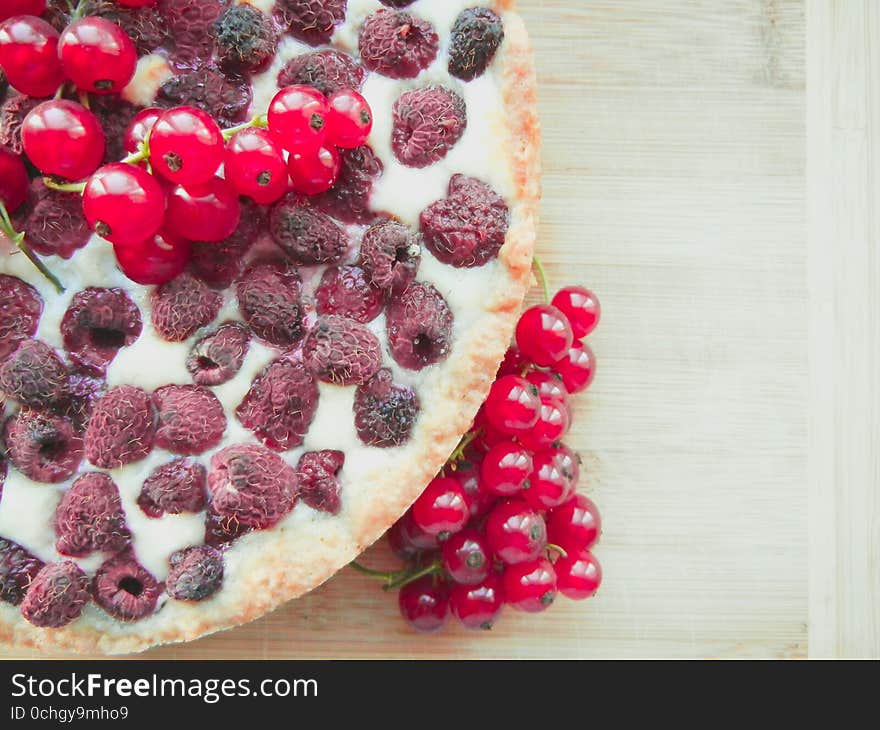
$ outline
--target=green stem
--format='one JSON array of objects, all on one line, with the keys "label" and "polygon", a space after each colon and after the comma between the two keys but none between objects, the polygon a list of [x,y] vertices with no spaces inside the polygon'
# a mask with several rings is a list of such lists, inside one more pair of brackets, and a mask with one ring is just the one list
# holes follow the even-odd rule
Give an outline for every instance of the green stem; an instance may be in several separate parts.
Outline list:
[{"label": "green stem", "polygon": [[552,550],[558,553],[561,557],[566,558],[568,557],[568,553],[565,549],[558,545],[553,543],[547,543],[546,547],[548,550]]},{"label": "green stem", "polygon": [[476,429],[465,434],[460,441],[446,462],[453,470],[457,468],[458,463],[464,459],[465,451],[470,444],[482,433],[482,429]]},{"label": "green stem", "polygon": [[228,140],[238,132],[253,127],[264,128],[268,127],[266,115],[258,115],[248,121],[223,130],[222,133],[224,140]]},{"label": "green stem", "polygon": [[44,177],[43,180],[45,186],[51,189],[63,192],[74,192],[82,194],[85,188],[86,184],[85,182],[70,183],[59,183],[49,177]]},{"label": "green stem", "polygon": [[442,564],[437,561],[417,571],[408,574],[404,577],[396,581],[390,583],[384,586],[383,590],[389,591],[401,588],[427,575],[439,575],[442,569]]},{"label": "green stem", "polygon": [[533,260],[533,264],[538,276],[538,278],[542,286],[545,302],[549,304],[551,300],[548,279],[546,272],[542,263],[538,257],[534,255]]},{"label": "green stem", "polygon": [[4,204],[0,200],[0,231],[10,239],[19,250],[56,289],[59,294],[64,293],[65,289],[63,285],[60,281],[45,265],[42,261],[31,249],[27,244],[25,240],[25,233],[16,231]]},{"label": "green stem", "polygon": [[119,161],[122,163],[133,165],[149,159],[150,154],[146,145],[142,144],[138,150],[138,151],[131,153]]},{"label": "green stem", "polygon": [[[71,15],[71,21],[76,20],[84,16],[86,10],[88,6],[88,0],[79,0],[77,4],[73,9]],[[69,8],[71,3],[68,3]]]}]

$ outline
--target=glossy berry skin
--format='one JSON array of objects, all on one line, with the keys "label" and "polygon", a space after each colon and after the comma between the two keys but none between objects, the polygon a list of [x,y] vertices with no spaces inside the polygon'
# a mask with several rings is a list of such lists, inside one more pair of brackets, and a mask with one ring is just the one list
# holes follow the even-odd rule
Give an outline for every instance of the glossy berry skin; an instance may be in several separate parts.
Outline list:
[{"label": "glossy berry skin", "polygon": [[305,149],[291,152],[288,159],[288,169],[292,190],[305,195],[317,195],[330,189],[337,181],[341,167],[341,158],[338,151],[333,147],[321,146],[316,149]]},{"label": "glossy berry skin", "polygon": [[495,496],[512,496],[522,491],[532,471],[532,456],[523,446],[512,441],[503,441],[489,448],[481,464],[481,489]]},{"label": "glossy berry skin", "polygon": [[531,429],[518,435],[518,440],[528,449],[535,451],[548,447],[557,442],[567,433],[571,423],[571,414],[566,404],[561,400],[554,398],[542,398],[538,421]]},{"label": "glossy berry skin", "polygon": [[0,25],[0,64],[10,84],[23,94],[34,97],[47,97],[53,95],[64,79],[57,51],[59,34],[50,24],[39,18],[28,15],[14,15]]},{"label": "glossy berry skin", "polygon": [[533,454],[533,471],[530,477],[530,488],[524,492],[524,498],[533,509],[540,510],[552,509],[560,505],[570,498],[576,487],[576,480],[572,478],[572,474],[564,468],[564,462],[557,451],[551,448]]},{"label": "glossy berry skin", "polygon": [[506,352],[497,372],[498,377],[511,374],[518,375],[523,375],[524,372],[531,369],[532,364],[526,356],[514,347],[510,347]]},{"label": "glossy berry skin", "polygon": [[40,16],[46,9],[46,0],[4,0],[0,12],[0,22],[17,15]]},{"label": "glossy berry skin", "polygon": [[596,362],[594,354],[589,346],[579,342],[575,342],[564,358],[553,365],[553,370],[561,376],[564,385],[569,393],[576,393],[585,390],[593,381],[596,370]]},{"label": "glossy berry skin", "polygon": [[595,503],[583,494],[578,493],[568,500],[550,512],[547,523],[548,537],[549,542],[562,547],[569,552],[590,549],[597,543],[601,533],[602,523],[600,514]]},{"label": "glossy berry skin", "polygon": [[562,401],[567,404],[568,392],[565,387],[560,376],[552,372],[541,370],[531,370],[524,376],[526,380],[534,385],[538,390],[539,396],[542,400],[546,398],[554,398]]},{"label": "glossy berry skin", "polygon": [[487,576],[492,565],[491,554],[487,543],[483,535],[474,529],[464,529],[448,538],[442,545],[442,558],[443,566],[449,576],[457,583],[463,585],[475,585],[483,581]]},{"label": "glossy berry skin", "polygon": [[543,557],[508,567],[503,576],[503,583],[506,603],[519,610],[531,613],[537,613],[545,610],[554,602],[557,591],[557,579],[553,564],[546,558]]},{"label": "glossy berry skin", "polygon": [[97,119],[93,113],[78,103],[65,100],[50,100],[40,104],[30,111],[23,121],[21,129],[22,144],[29,159],[41,172],[70,180],[80,180],[94,172],[101,163],[105,149],[104,133]]},{"label": "glossy berry skin", "polygon": [[238,226],[240,220],[241,206],[239,198],[232,187],[223,178],[215,177],[203,184],[187,186],[177,185],[169,192],[166,216],[166,225],[169,231],[177,237],[192,241],[211,242],[219,242],[231,236]]},{"label": "glossy berry skin", "polygon": [[555,307],[548,305],[537,305],[526,310],[521,316],[516,327],[515,337],[518,349],[535,364],[544,367],[550,366],[566,355],[573,342],[573,335],[571,327],[565,315]]},{"label": "glossy berry skin", "polygon": [[389,545],[398,557],[405,560],[411,559],[421,551],[436,549],[439,545],[436,535],[427,533],[415,524],[411,508],[389,529],[388,534]]},{"label": "glossy berry skin", "polygon": [[499,431],[492,426],[489,422],[485,412],[485,406],[482,406],[475,417],[472,430],[480,432],[473,442],[475,449],[482,452],[486,452],[493,446],[499,443],[509,441],[510,436]]},{"label": "glossy berry skin", "polygon": [[156,4],[157,0],[116,0],[116,3],[123,6],[136,8],[143,7],[151,6]]},{"label": "glossy berry skin", "polygon": [[276,202],[287,192],[289,180],[286,163],[280,147],[267,130],[252,127],[239,131],[228,141],[224,161],[224,176],[240,195],[250,196],[257,203],[267,205]]},{"label": "glossy berry skin", "polygon": [[20,157],[16,155],[5,147],[0,146],[0,201],[9,213],[13,213],[27,200],[30,183],[24,163]]},{"label": "glossy berry skin", "polygon": [[157,107],[149,107],[142,110],[131,120],[124,136],[123,144],[124,150],[128,153],[135,153],[139,151],[140,145],[144,143],[146,139],[159,117],[166,111]]},{"label": "glossy berry skin", "polygon": [[449,603],[448,590],[445,585],[429,575],[419,579],[402,587],[399,592],[398,599],[401,613],[405,620],[417,631],[421,633],[431,633],[439,630],[447,623],[449,611]]},{"label": "glossy berry skin", "polygon": [[438,536],[441,541],[464,527],[470,516],[465,494],[460,484],[454,479],[447,477],[438,477],[431,481],[413,505],[412,512],[415,524],[427,533]]},{"label": "glossy berry skin", "polygon": [[450,592],[450,608],[452,613],[465,628],[487,630],[491,629],[503,609],[505,601],[502,577],[496,574],[490,574],[481,582],[475,585],[452,585]]},{"label": "glossy berry skin", "polygon": [[200,109],[185,106],[166,110],[156,121],[150,135],[151,164],[156,172],[169,181],[182,185],[196,185],[211,180],[222,162],[225,154],[225,146],[221,130],[212,117]]},{"label": "glossy berry skin", "polygon": [[326,127],[327,141],[335,147],[346,149],[356,148],[364,144],[368,138],[373,124],[372,113],[366,99],[359,93],[351,89],[345,89],[337,92],[328,98],[328,111]]},{"label": "glossy berry skin", "polygon": [[488,544],[494,555],[508,565],[513,565],[535,559],[544,552],[547,542],[547,533],[544,518],[521,499],[512,499],[497,504],[487,517],[484,529]]},{"label": "glossy berry skin", "polygon": [[159,285],[171,280],[184,271],[189,262],[191,254],[191,245],[188,241],[177,239],[161,231],[144,241],[123,246],[113,246],[118,266],[129,279],[143,285]]},{"label": "glossy berry skin", "polygon": [[329,110],[326,97],[313,87],[301,85],[284,87],[273,97],[268,109],[267,118],[269,130],[278,143],[288,151],[315,149],[323,144],[326,134],[326,121]]},{"label": "glossy berry skin", "polygon": [[160,229],[165,211],[165,194],[157,180],[142,168],[123,163],[111,163],[100,168],[90,177],[83,192],[83,212],[91,228],[100,236],[117,245],[138,243],[152,237]]},{"label": "glossy berry skin", "polygon": [[601,566],[593,554],[587,550],[579,550],[577,551],[569,551],[566,556],[560,556],[554,564],[556,575],[558,591],[568,598],[574,600],[582,600],[592,597],[597,592],[602,580],[602,571]]},{"label": "glossy berry skin", "polygon": [[58,51],[62,68],[67,78],[75,84],[79,90],[100,94],[119,93],[131,80],[134,75],[137,59],[137,51],[131,39],[119,25],[100,17],[92,16],[73,21],[62,31],[58,44]]},{"label": "glossy berry skin", "polygon": [[492,385],[484,407],[486,417],[490,425],[498,431],[510,435],[515,435],[534,426],[538,419],[540,411],[540,399],[536,388],[522,377],[514,375],[507,375],[496,380]]},{"label": "glossy berry skin", "polygon": [[483,490],[480,483],[480,463],[470,468],[459,468],[450,476],[458,481],[464,491],[471,520],[478,520],[487,514],[497,501],[497,497]]},{"label": "glossy berry skin", "polygon": [[564,313],[569,321],[575,338],[580,339],[592,333],[599,324],[601,317],[601,305],[595,294],[591,290],[578,286],[570,286],[562,289],[553,296],[552,304]]}]

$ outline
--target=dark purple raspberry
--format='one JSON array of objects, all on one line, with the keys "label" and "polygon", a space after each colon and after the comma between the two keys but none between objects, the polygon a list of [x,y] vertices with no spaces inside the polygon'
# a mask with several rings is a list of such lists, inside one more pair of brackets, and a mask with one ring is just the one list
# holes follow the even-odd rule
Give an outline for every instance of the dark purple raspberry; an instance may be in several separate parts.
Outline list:
[{"label": "dark purple raspberry", "polygon": [[267,262],[252,266],[243,274],[236,287],[236,293],[242,317],[256,335],[266,341],[282,347],[289,347],[303,338],[303,309],[301,301],[301,282],[296,268],[280,262]]},{"label": "dark purple raspberry", "polygon": [[510,219],[509,210],[504,200],[486,184],[476,179],[456,173],[450,180],[447,197],[432,204],[421,213],[420,224],[427,248],[441,261],[456,267],[480,267],[495,258],[505,241]]},{"label": "dark purple raspberry", "polygon": [[156,98],[156,106],[169,108],[183,105],[196,107],[211,115],[222,128],[230,127],[244,120],[252,97],[251,86],[247,81],[225,75],[220,71],[209,66],[201,66],[193,70],[183,72],[170,78],[161,85]]},{"label": "dark purple raspberry", "polygon": [[68,479],[76,470],[82,460],[83,452],[82,441],[69,420],[57,415],[34,411],[24,407],[8,420],[4,427],[4,438],[9,459],[25,476],[36,482],[58,483]]},{"label": "dark purple raspberry", "polygon": [[90,472],[79,476],[64,494],[56,509],[55,517],[56,549],[60,554],[76,557],[86,556],[96,551],[116,553],[122,550],[130,543],[131,535],[128,529],[117,486],[107,473]]},{"label": "dark purple raspberry", "polygon": [[362,62],[366,68],[392,78],[414,78],[431,64],[437,55],[439,40],[437,33],[430,23],[406,11],[380,9],[368,17],[362,25],[359,36],[359,48]]},{"label": "dark purple raspberry", "polygon": [[108,560],[101,565],[94,578],[93,587],[95,602],[113,617],[125,621],[134,621],[145,617],[153,612],[163,589],[162,584],[134,559],[130,553],[124,553]]},{"label": "dark purple raspberry", "polygon": [[211,323],[218,314],[222,301],[221,295],[209,289],[207,284],[186,272],[155,289],[152,294],[152,311],[151,315],[153,326],[163,339],[173,342],[185,341],[199,329]]},{"label": "dark purple raspberry", "polygon": [[282,23],[289,26],[290,32],[297,38],[313,46],[328,43],[337,25],[341,24],[345,19],[347,4],[347,0],[279,0],[276,7],[277,13]]},{"label": "dark purple raspberry", "polygon": [[26,592],[36,576],[43,566],[42,562],[20,545],[10,540],[0,537],[0,601],[15,605],[19,605],[25,597]]},{"label": "dark purple raspberry", "polygon": [[380,0],[381,3],[389,7],[400,8],[407,7],[415,2],[415,0]]},{"label": "dark purple raspberry", "polygon": [[299,55],[291,58],[279,73],[277,81],[279,88],[294,85],[310,85],[327,96],[344,89],[361,89],[366,73],[362,66],[350,55],[334,49],[327,49]]},{"label": "dark purple raspberry", "polygon": [[124,140],[126,132],[131,121],[140,109],[114,95],[95,95],[90,104],[90,109],[97,117],[104,131],[106,141],[104,161],[109,163],[120,160],[125,157],[127,153],[124,146]]},{"label": "dark purple raspberry", "polygon": [[199,340],[193,347],[187,359],[186,365],[196,384],[207,386],[219,385],[230,380],[238,373],[249,347],[250,335],[249,330],[237,321],[222,324],[218,329]]},{"label": "dark purple raspberry", "polygon": [[78,434],[84,431],[94,405],[106,390],[106,381],[101,378],[95,377],[87,373],[73,372],[68,377],[69,393],[69,399],[63,412],[71,421]]},{"label": "dark purple raspberry", "polygon": [[0,69],[0,104],[5,102],[9,87],[8,81],[6,76],[2,69]]},{"label": "dark purple raspberry", "polygon": [[369,207],[374,181],[383,173],[383,164],[368,145],[352,149],[340,150],[341,166],[339,177],[335,185],[327,191],[312,198],[313,204],[326,213],[345,223],[369,223],[376,217]]},{"label": "dark purple raspberry", "polygon": [[409,369],[418,370],[446,359],[450,351],[454,318],[444,298],[432,284],[415,281],[402,293],[394,295],[388,304],[386,325],[389,348],[394,359],[401,365]]},{"label": "dark purple raspberry", "polygon": [[36,575],[21,605],[21,612],[25,619],[33,625],[42,628],[60,628],[79,618],[84,607],[91,599],[89,578],[72,560],[45,565]]},{"label": "dark purple raspberry", "polygon": [[16,277],[4,274],[0,274],[0,332],[0,361],[5,360],[18,346],[21,341],[32,336],[36,333],[43,307],[42,299],[35,288]]},{"label": "dark purple raspberry", "polygon": [[177,454],[192,455],[201,453],[219,444],[226,427],[226,417],[221,403],[209,389],[199,385],[168,385],[156,390],[152,395],[157,414],[157,425],[154,440],[155,445]]},{"label": "dark purple raspberry", "polygon": [[295,263],[304,265],[331,264],[341,262],[350,244],[344,231],[326,214],[313,208],[307,199],[294,194],[288,194],[272,207],[269,219],[269,230],[273,239],[285,254]]},{"label": "dark purple raspberry", "polygon": [[416,168],[426,167],[442,159],[463,135],[467,125],[467,109],[463,98],[453,91],[441,86],[431,86],[403,93],[393,104],[392,146],[395,155],[402,164]]},{"label": "dark purple raspberry", "polygon": [[82,211],[82,197],[76,193],[56,191],[45,186],[42,179],[38,177],[31,184],[31,203],[27,210],[27,215],[21,223],[20,228],[26,235],[26,240],[34,251],[43,256],[57,255],[67,259],[89,242],[91,232]]},{"label": "dark purple raspberry", "polygon": [[448,69],[451,75],[465,81],[470,81],[482,75],[492,61],[504,38],[504,32],[501,18],[489,8],[480,7],[466,9],[459,14],[453,26],[451,34]]},{"label": "dark purple raspberry", "polygon": [[417,395],[412,388],[394,383],[391,371],[384,367],[370,380],[356,389],[354,405],[355,425],[358,435],[362,442],[370,446],[385,448],[400,446],[410,438],[412,427],[420,411],[420,403]]},{"label": "dark purple raspberry", "polygon": [[224,0],[160,0],[159,9],[165,19],[169,33],[174,40],[174,52],[172,56],[173,63],[180,67],[193,67],[210,59],[214,51],[214,25],[228,3]]},{"label": "dark purple raspberry", "polygon": [[94,406],[84,437],[86,459],[99,468],[111,469],[143,459],[152,450],[155,431],[155,414],[150,396],[143,389],[130,385],[122,385],[109,390]]},{"label": "dark purple raspberry", "polygon": [[242,198],[240,222],[235,232],[228,238],[220,242],[193,242],[190,263],[191,271],[213,288],[223,289],[229,287],[240,274],[245,256],[264,230],[265,222],[264,209],[256,204],[249,198]]},{"label": "dark purple raspberry", "polygon": [[161,47],[169,45],[171,41],[167,24],[155,6],[134,8],[124,7],[109,0],[91,0],[86,12],[87,15],[97,15],[113,22],[120,26],[132,40],[135,45],[139,55],[145,55]]},{"label": "dark purple raspberry", "polygon": [[53,349],[41,341],[32,338],[21,342],[18,348],[0,367],[0,390],[23,405],[35,408],[47,408],[60,405],[69,397],[68,372],[66,366]]},{"label": "dark purple raspberry", "polygon": [[140,311],[123,290],[116,288],[110,289],[91,287],[75,294],[62,320],[60,328],[65,347],[68,351],[71,361],[92,373],[102,375],[121,347],[130,345],[140,336],[142,329]]},{"label": "dark purple raspberry", "polygon": [[31,110],[44,100],[19,94],[9,97],[0,107],[0,146],[5,146],[17,155],[23,154],[20,131],[23,120]]},{"label": "dark purple raspberry", "polygon": [[205,543],[219,549],[224,549],[237,539],[250,532],[254,528],[241,524],[234,515],[219,515],[209,507],[206,518]]},{"label": "dark purple raspberry", "polygon": [[344,464],[345,455],[342,451],[332,450],[324,450],[316,452],[306,452],[301,456],[297,466],[297,474],[299,478],[302,500],[310,507],[316,510],[327,512],[334,515],[338,514],[341,508],[340,487],[338,475]]},{"label": "dark purple raspberry", "polygon": [[198,513],[206,507],[206,470],[202,464],[187,459],[179,458],[155,468],[144,482],[137,501],[142,511],[150,517],[158,518],[165,514]]},{"label": "dark purple raspberry", "polygon": [[409,227],[395,221],[381,221],[372,226],[365,232],[361,242],[360,261],[372,284],[384,290],[402,291],[415,279],[421,259],[422,237]]},{"label": "dark purple raspberry", "polygon": [[221,587],[224,574],[223,555],[216,549],[207,545],[188,547],[173,553],[170,558],[170,569],[166,582],[166,590],[171,597],[178,600],[193,601],[201,601],[211,596]]},{"label": "dark purple raspberry", "polygon": [[317,410],[319,393],[315,379],[301,361],[282,357],[272,362],[257,376],[236,411],[239,421],[270,448],[280,452],[300,446]]},{"label": "dark purple raspberry", "polygon": [[265,529],[273,526],[293,509],[299,493],[298,479],[294,470],[276,454],[262,446],[254,444],[242,444],[224,448],[212,457],[208,483],[212,496],[211,509],[218,515],[234,519],[240,525],[257,529]]},{"label": "dark purple raspberry", "polygon": [[322,381],[344,386],[360,384],[372,377],[381,368],[382,356],[382,349],[378,338],[366,327],[346,317],[331,315],[319,318],[304,340],[303,347],[303,356],[306,366]]},{"label": "dark purple raspberry", "polygon": [[218,60],[223,68],[235,72],[240,72],[259,70],[267,64],[275,54],[277,43],[276,35],[271,20],[256,8],[246,3],[228,7],[214,24]]},{"label": "dark purple raspberry", "polygon": [[315,294],[317,312],[321,315],[340,315],[354,320],[360,323],[366,323],[373,320],[381,313],[383,306],[383,292],[369,280],[364,270],[360,266],[346,265],[338,267],[330,267],[324,273]]}]

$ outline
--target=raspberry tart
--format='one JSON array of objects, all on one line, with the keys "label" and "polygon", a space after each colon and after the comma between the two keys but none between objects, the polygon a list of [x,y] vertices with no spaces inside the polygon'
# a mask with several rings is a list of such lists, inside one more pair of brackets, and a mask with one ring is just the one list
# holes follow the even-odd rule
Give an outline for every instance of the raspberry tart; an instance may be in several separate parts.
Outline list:
[{"label": "raspberry tart", "polygon": [[4,249],[0,257],[0,389],[3,405],[0,499],[0,641],[51,650],[120,653],[187,640],[250,621],[321,584],[380,537],[419,496],[471,425],[506,352],[530,277],[540,185],[534,72],[526,31],[510,0],[273,0],[85,0],[77,5],[34,0],[21,15],[0,18],[0,162]]}]

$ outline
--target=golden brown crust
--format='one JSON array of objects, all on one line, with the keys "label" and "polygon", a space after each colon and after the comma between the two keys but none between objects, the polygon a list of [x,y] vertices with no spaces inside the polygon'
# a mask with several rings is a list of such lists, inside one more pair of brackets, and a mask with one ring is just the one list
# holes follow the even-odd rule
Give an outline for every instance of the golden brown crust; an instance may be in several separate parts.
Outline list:
[{"label": "golden brown crust", "polygon": [[339,517],[295,522],[286,528],[248,535],[227,553],[227,579],[223,590],[210,600],[210,606],[170,601],[159,613],[136,624],[119,624],[92,606],[88,607],[90,621],[79,621],[63,629],[38,629],[23,621],[14,607],[0,605],[0,643],[49,651],[96,652],[114,654],[141,651],[157,644],[187,641],[254,620],[290,600],[320,585],[377,539],[404,512],[443,465],[486,396],[497,367],[507,348],[529,283],[540,196],[540,137],[533,58],[522,18],[510,11],[514,0],[497,0],[496,7],[504,13],[506,39],[501,54],[504,98],[510,121],[511,154],[516,190],[511,206],[511,226],[499,259],[509,275],[494,275],[484,311],[456,345],[433,386],[439,391],[434,403],[442,405],[425,411],[396,473],[375,473],[368,492],[369,502],[349,505]]}]

